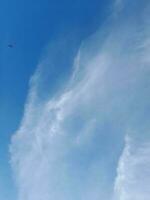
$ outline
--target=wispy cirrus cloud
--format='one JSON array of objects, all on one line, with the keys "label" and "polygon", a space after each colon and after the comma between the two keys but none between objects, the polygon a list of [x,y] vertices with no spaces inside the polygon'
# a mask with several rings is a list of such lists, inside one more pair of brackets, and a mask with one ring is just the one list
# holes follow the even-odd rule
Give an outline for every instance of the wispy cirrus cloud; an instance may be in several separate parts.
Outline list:
[{"label": "wispy cirrus cloud", "polygon": [[115,189],[115,199],[122,200],[129,200],[133,199],[140,200],[148,200],[150,195],[149,185],[150,181],[150,161],[149,157],[150,151],[150,145],[149,140],[147,141],[142,141],[142,142],[134,138],[134,139],[128,137],[126,140],[126,144],[119,162],[117,180],[116,178]]},{"label": "wispy cirrus cloud", "polygon": [[[134,146],[127,140],[125,149],[124,146],[124,138],[129,129],[134,130],[129,137],[135,136],[139,137],[140,133],[143,132],[143,138],[147,137],[148,133],[149,125],[148,121],[149,115],[147,111],[149,107],[149,77],[150,73],[147,52],[149,52],[149,46],[148,39],[149,29],[145,23],[148,13],[145,17],[145,5],[148,9],[149,4],[145,1],[138,9],[134,7],[127,13],[122,13],[118,18],[112,19],[111,24],[106,24],[94,35],[89,38],[83,43],[75,60],[75,67],[73,75],[68,83],[64,83],[65,86],[58,91],[45,101],[41,99],[38,91],[41,77],[41,69],[45,67],[45,62],[41,62],[40,66],[32,79],[29,95],[25,110],[24,116],[20,127],[14,135],[12,139],[11,150],[11,161],[18,187],[19,193],[19,200],[52,200],[56,199],[61,200],[90,200],[107,199],[120,198],[119,200],[130,200],[134,193],[130,190],[130,186],[136,191],[135,184],[131,184],[131,176],[135,177],[137,172],[142,174],[148,184],[149,180],[146,176],[145,169],[149,162],[148,153],[149,149],[144,140],[139,143],[136,141]],[[139,200],[144,200],[146,193],[141,189],[139,192]],[[123,181],[122,176],[127,175],[127,169],[129,173]],[[134,178],[134,181],[138,184],[138,180]],[[140,10],[141,14],[137,15]],[[138,21],[144,22],[139,24]],[[124,195],[128,195],[125,199]]]}]

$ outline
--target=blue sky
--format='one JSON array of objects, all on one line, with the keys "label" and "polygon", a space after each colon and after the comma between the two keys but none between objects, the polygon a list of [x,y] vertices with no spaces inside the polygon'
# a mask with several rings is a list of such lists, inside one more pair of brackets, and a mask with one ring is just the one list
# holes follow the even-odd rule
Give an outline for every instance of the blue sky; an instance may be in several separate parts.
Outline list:
[{"label": "blue sky", "polygon": [[[0,128],[1,137],[0,142],[0,199],[23,200],[97,200],[101,199],[108,200],[148,200],[150,192],[143,184],[149,185],[150,168],[149,161],[150,143],[149,136],[149,74],[149,67],[150,61],[149,56],[150,44],[149,35],[150,31],[148,18],[149,18],[150,4],[145,0],[141,3],[140,0],[129,2],[129,0],[98,0],[55,1],[49,0],[26,1],[20,0],[11,2],[0,2],[0,20],[1,24],[0,37],[0,117],[1,121]],[[7,48],[10,43],[14,44],[14,48]],[[138,178],[136,174],[142,174]]]}]

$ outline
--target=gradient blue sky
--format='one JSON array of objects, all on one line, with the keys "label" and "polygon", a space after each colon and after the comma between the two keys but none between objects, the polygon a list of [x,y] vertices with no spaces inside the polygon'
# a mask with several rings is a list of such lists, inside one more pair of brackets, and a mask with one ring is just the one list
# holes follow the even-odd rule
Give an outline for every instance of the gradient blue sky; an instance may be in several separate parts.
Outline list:
[{"label": "gradient blue sky", "polygon": [[[149,54],[150,50],[150,25],[149,20],[150,14],[150,3],[145,0],[94,0],[35,0],[31,1],[27,0],[0,1],[0,115],[0,199],[5,200],[98,200],[149,200],[150,192],[148,186],[150,182],[150,162],[149,158],[150,148],[149,120],[150,116],[149,111],[150,72],[149,68],[150,64]],[[13,44],[14,48],[8,48],[8,44]]]},{"label": "gradient blue sky", "polygon": [[[97,28],[102,22],[107,12],[106,8],[108,1],[92,0],[78,0],[74,1],[66,0],[32,0],[34,1],[26,0],[16,0],[12,1],[6,0],[0,0],[0,22],[1,26],[0,31],[0,103],[0,135],[1,133],[0,145],[0,199],[13,199],[13,188],[9,162],[8,146],[11,136],[18,127],[23,111],[28,89],[28,83],[31,76],[36,68],[43,50],[47,44],[53,42],[64,34],[71,38],[70,40],[74,40],[73,44],[66,51],[66,55],[69,56],[69,50],[72,53],[77,51],[81,41],[96,30]],[[14,48],[10,49],[6,46],[11,43],[14,44]],[[65,71],[67,61],[66,61],[60,70]]]}]

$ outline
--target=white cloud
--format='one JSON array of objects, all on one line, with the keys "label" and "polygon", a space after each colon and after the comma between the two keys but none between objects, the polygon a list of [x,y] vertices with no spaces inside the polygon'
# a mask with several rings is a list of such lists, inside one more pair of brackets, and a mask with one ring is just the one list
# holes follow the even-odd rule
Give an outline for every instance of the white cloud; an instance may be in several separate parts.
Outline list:
[{"label": "white cloud", "polygon": [[[144,35],[149,33],[145,25],[136,24],[137,20],[145,21],[144,10],[139,17],[129,12],[128,16],[123,15],[112,23],[110,27],[103,27],[103,35],[99,31],[93,36],[83,43],[75,62],[75,69],[73,75],[63,91],[58,92],[46,101],[42,101],[38,93],[38,86],[41,73],[40,69],[45,67],[42,61],[37,72],[32,78],[28,101],[27,102],[23,119],[19,129],[12,138],[11,151],[11,161],[18,187],[19,193],[19,200],[97,200],[101,199],[108,200],[112,197],[116,169],[122,146],[124,135],[129,127],[141,130],[145,127],[149,127],[144,119],[149,117],[149,113],[146,113],[149,107],[149,78],[150,72],[148,67],[149,61],[144,53],[149,51],[149,44],[145,45],[147,39]],[[147,153],[150,149],[144,144],[143,150],[141,144],[137,144],[137,151],[128,141],[119,163],[118,176],[116,179],[116,191],[117,195],[122,195],[123,191],[129,191],[131,196],[133,193],[129,189],[131,176],[135,177],[135,173],[141,170],[146,169],[143,163],[148,161]],[[121,180],[129,168],[129,180]],[[139,190],[138,196],[143,200],[143,191]],[[120,200],[127,200],[119,196]],[[130,148],[134,150],[133,154],[130,150]],[[126,164],[129,159],[130,165]],[[142,37],[138,36],[142,33]],[[142,168],[138,168],[142,164]]]},{"label": "white cloud", "polygon": [[146,142],[147,141],[142,142],[138,140],[134,139],[127,138],[125,147],[119,162],[118,170],[118,174],[116,179],[115,188],[115,199],[120,200],[133,200],[131,199],[138,200],[149,200],[150,192],[149,186],[150,184],[150,156],[149,158],[150,152],[150,141]]}]

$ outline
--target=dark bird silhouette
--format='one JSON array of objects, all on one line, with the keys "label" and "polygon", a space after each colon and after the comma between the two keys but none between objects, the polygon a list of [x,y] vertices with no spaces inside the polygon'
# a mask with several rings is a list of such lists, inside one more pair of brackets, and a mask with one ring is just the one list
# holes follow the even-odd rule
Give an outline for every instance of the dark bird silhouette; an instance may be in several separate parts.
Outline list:
[{"label": "dark bird silhouette", "polygon": [[8,45],[9,48],[13,48],[15,46],[11,44],[8,44]]}]

